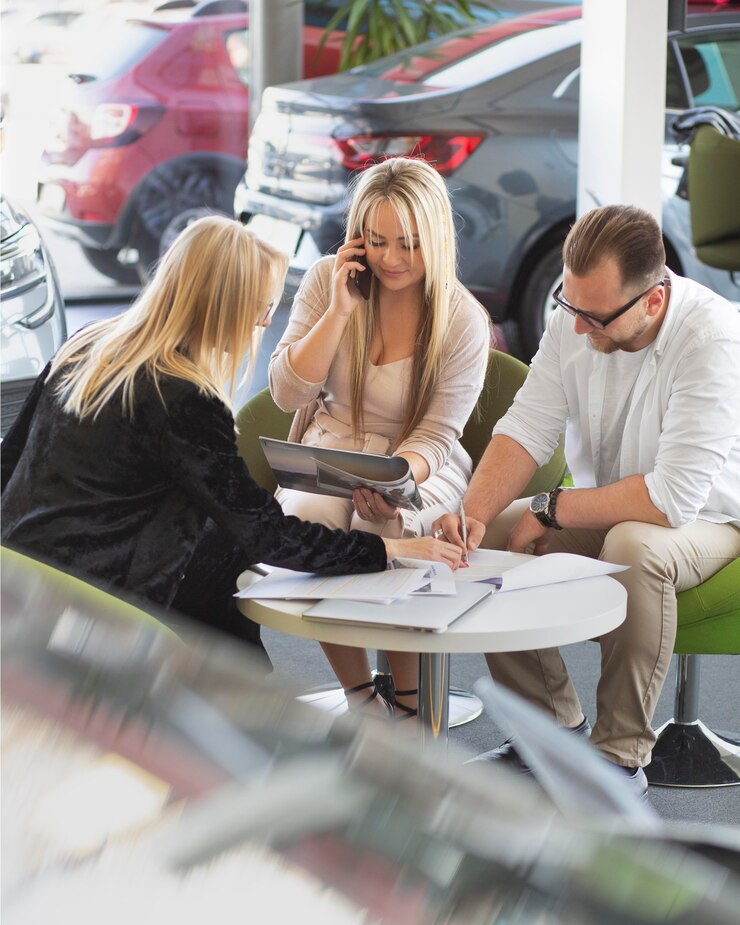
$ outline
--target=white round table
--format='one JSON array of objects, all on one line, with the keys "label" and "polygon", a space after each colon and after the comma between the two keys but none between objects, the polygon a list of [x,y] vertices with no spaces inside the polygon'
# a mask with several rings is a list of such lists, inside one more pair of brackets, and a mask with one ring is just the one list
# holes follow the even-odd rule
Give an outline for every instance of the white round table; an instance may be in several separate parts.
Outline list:
[{"label": "white round table", "polygon": [[[254,621],[276,631],[318,641],[366,648],[419,653],[419,725],[422,744],[427,737],[447,739],[449,679],[449,657],[451,653],[496,652],[555,647],[597,637],[616,628],[625,619],[627,594],[624,587],[608,575],[523,590],[495,593],[455,621],[442,633],[319,622],[303,619],[302,614],[315,602],[254,599],[238,599],[239,610]],[[244,587],[256,577],[248,571],[240,576],[238,587]]]}]

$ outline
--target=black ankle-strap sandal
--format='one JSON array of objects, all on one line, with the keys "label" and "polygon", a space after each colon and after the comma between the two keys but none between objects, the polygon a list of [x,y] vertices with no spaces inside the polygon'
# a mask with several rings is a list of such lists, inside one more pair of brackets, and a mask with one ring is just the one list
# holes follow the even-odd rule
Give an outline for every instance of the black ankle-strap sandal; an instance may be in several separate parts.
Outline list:
[{"label": "black ankle-strap sandal", "polygon": [[[404,721],[418,716],[418,709],[409,707],[399,702],[395,699],[394,704],[394,711],[401,710],[404,715],[394,715],[394,719],[397,721]],[[395,698],[407,696],[411,696],[418,695],[418,689],[411,690],[403,691],[395,690]]]},{"label": "black ankle-strap sandal", "polygon": [[393,716],[393,707],[382,695],[378,688],[374,679],[362,684],[349,688],[343,688],[345,696],[367,689],[373,688],[373,691],[362,702],[355,706],[350,706],[349,699],[347,700],[349,709],[354,712],[362,711],[366,706],[379,697],[384,705],[388,716]]}]

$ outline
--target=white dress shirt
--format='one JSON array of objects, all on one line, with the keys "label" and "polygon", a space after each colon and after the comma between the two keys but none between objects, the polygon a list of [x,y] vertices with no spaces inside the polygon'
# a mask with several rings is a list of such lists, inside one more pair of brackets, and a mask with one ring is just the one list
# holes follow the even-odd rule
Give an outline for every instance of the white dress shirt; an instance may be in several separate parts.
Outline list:
[{"label": "white dress shirt", "polygon": [[[554,313],[531,365],[531,371],[509,411],[495,426],[493,434],[505,434],[520,444],[541,466],[550,459],[562,431],[566,431],[565,454],[576,488],[601,487],[597,473],[606,478],[601,456],[614,457],[611,482],[642,473],[653,503],[675,528],[699,519],[717,523],[732,522],[740,527],[740,316],[733,305],[705,287],[667,271],[671,281],[669,304],[656,340],[639,353],[643,358],[635,378],[609,376],[610,356],[594,351],[586,336],[574,333],[574,319],[564,311]],[[606,400],[607,379],[609,392],[617,388],[626,392],[626,401]],[[621,434],[621,444],[616,450],[612,441]],[[611,436],[612,447],[603,444]]]}]

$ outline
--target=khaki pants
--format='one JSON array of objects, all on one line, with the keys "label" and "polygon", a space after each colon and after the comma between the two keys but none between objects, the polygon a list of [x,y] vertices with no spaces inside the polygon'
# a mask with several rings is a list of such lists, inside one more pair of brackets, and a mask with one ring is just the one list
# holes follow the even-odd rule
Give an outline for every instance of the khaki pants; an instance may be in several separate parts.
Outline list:
[{"label": "khaki pants", "polygon": [[[732,525],[699,521],[676,529],[636,522],[623,522],[608,530],[566,529],[554,532],[549,552],[571,552],[629,566],[629,570],[611,576],[628,590],[627,614],[623,625],[598,639],[601,649],[601,674],[597,689],[597,716],[590,741],[611,761],[624,766],[647,766],[656,737],[650,723],[667,672],[676,636],[676,592],[698,585],[740,555],[740,529]],[[558,648],[510,653],[488,653],[486,657],[493,678],[553,715],[559,725],[570,725],[580,718],[582,709]],[[488,528],[482,547],[505,549],[509,533],[528,506],[529,498],[514,502]]]}]

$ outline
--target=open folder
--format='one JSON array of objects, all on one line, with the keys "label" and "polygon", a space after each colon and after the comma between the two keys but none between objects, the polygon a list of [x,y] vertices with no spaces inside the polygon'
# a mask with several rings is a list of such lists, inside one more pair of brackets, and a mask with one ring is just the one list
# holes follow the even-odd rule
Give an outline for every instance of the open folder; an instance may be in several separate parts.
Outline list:
[{"label": "open folder", "polygon": [[303,618],[314,621],[438,632],[443,632],[456,620],[492,594],[491,586],[477,583],[457,584],[456,596],[424,597],[409,597],[386,604],[338,600],[323,600],[303,613]]},{"label": "open folder", "polygon": [[423,507],[419,491],[407,460],[402,457],[385,456],[331,448],[311,446],[260,436],[260,442],[268,462],[281,487],[319,494],[350,498],[355,488],[368,487],[380,493],[388,503],[398,507],[419,511]]}]

